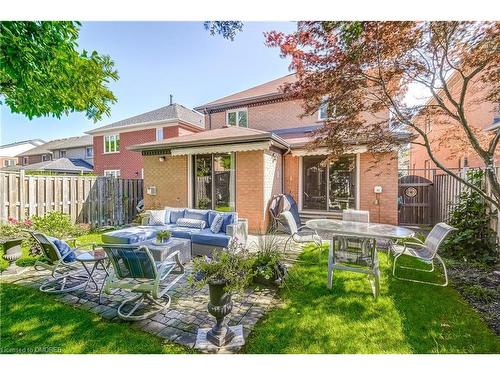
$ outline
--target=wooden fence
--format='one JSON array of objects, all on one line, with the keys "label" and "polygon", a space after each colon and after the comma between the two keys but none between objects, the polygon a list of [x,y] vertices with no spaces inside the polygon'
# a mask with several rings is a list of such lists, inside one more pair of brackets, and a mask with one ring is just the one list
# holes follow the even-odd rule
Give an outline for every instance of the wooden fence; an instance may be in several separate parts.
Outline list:
[{"label": "wooden fence", "polygon": [[68,214],[74,223],[88,223],[96,226],[111,225],[120,225],[131,222],[137,213],[136,206],[143,197],[143,179],[119,179],[108,177],[25,175],[23,170],[19,172],[0,172],[0,221],[4,221],[11,217],[19,220],[23,220],[34,215],[42,216],[51,211],[58,211]]}]

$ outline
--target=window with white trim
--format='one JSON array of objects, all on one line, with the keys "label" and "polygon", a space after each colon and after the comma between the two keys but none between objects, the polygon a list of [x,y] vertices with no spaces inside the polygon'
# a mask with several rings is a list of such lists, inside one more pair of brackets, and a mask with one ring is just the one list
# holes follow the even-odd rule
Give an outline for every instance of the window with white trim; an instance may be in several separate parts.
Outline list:
[{"label": "window with white trim", "polygon": [[106,177],[110,177],[119,178],[120,176],[120,170],[118,169],[114,170],[104,170],[104,176]]},{"label": "window with white trim", "polygon": [[93,146],[88,146],[90,147],[86,147],[86,151],[85,152],[86,158],[92,158],[93,156]]},{"label": "window with white trim", "polygon": [[15,165],[15,161],[12,159],[7,159],[5,160],[4,161],[4,167],[7,167]]},{"label": "window with white trim", "polygon": [[340,112],[338,115],[337,111],[337,107],[335,104],[332,108],[332,112],[329,116],[328,109],[328,99],[324,97],[322,104],[319,106],[318,111],[318,120],[320,121],[324,121],[338,117],[342,117],[341,116]]},{"label": "window with white trim", "polygon": [[120,151],[120,138],[119,134],[115,134],[117,135],[108,135],[104,136],[104,153],[115,153]]},{"label": "window with white trim", "polygon": [[60,158],[66,158],[67,154],[66,150],[60,150]]},{"label": "window with white trim", "polygon": [[226,113],[226,125],[229,126],[248,127],[248,113],[247,109],[236,109],[238,110],[234,110],[228,111]]},{"label": "window with white trim", "polygon": [[160,141],[163,140],[163,128],[160,128],[156,129],[156,141]]}]

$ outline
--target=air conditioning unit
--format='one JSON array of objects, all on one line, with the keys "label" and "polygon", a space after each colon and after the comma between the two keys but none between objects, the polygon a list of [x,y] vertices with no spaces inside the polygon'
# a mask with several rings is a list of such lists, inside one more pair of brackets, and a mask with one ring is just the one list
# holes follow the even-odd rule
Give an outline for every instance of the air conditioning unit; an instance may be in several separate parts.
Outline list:
[{"label": "air conditioning unit", "polygon": [[157,193],[157,191],[156,186],[149,186],[151,187],[147,187],[146,191],[147,195],[156,195]]}]

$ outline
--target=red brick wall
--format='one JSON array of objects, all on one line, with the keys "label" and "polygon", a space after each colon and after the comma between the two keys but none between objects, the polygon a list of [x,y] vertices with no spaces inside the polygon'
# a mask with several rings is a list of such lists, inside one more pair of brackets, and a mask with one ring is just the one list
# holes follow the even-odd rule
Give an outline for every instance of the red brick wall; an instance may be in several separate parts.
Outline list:
[{"label": "red brick wall", "polygon": [[[370,221],[396,225],[398,221],[397,203],[398,191],[398,170],[397,153],[391,153],[375,154],[369,153],[362,153],[360,156],[360,209],[370,211]],[[374,192],[374,187],[378,185],[382,187],[383,191],[379,196],[379,204],[376,203],[377,196]]]},{"label": "red brick wall", "polygon": [[[141,153],[127,150],[127,147],[138,144],[154,141],[156,140],[156,128],[120,133],[120,153],[105,154],[103,146],[103,136],[93,136],[94,154],[94,173],[97,175],[103,175],[105,170],[120,169],[122,178],[141,178],[141,171],[143,168],[143,161]],[[195,132],[192,129],[186,128],[181,125],[163,127],[163,135],[164,139],[176,137],[180,135],[185,135]]]},{"label": "red brick wall", "polygon": [[[43,155],[41,154],[37,155],[35,155],[27,156],[28,160],[28,163],[26,164],[31,164],[38,163],[43,161],[42,159]],[[23,161],[24,157],[20,156],[18,158],[18,163],[19,165],[23,165]],[[50,154],[45,154],[47,158],[46,159],[46,160],[50,160],[52,159],[52,155]]]},{"label": "red brick wall", "polygon": [[299,201],[299,172],[299,157],[289,154],[284,156],[284,193],[290,193],[298,203]]},{"label": "red brick wall", "polygon": [[[282,128],[289,128],[303,126],[313,125],[321,122],[318,122],[317,114],[300,118],[303,111],[300,100],[291,100],[285,101],[253,106],[248,106],[248,124],[250,128],[265,130],[272,130]],[[226,126],[226,111],[211,113],[211,128],[214,129]],[[205,120],[207,128],[209,123],[209,115],[206,115]]]}]

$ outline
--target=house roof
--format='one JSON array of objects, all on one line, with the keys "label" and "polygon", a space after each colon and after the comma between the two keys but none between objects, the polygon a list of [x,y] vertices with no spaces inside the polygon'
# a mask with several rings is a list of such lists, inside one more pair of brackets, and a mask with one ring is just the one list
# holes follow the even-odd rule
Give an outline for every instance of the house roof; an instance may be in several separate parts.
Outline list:
[{"label": "house roof", "polygon": [[0,150],[3,149],[9,148],[26,144],[30,144],[36,146],[37,146],[42,144],[46,142],[40,139],[32,139],[28,140],[20,141],[2,145],[0,145]]},{"label": "house roof", "polygon": [[93,137],[89,135],[82,135],[84,136],[79,136],[60,139],[49,141],[36,147],[22,153],[17,156],[28,156],[44,154],[50,153],[54,150],[61,149],[66,149],[93,146]]},{"label": "house roof", "polygon": [[91,134],[109,130],[121,130],[141,124],[154,123],[158,123],[176,120],[185,122],[199,127],[204,128],[204,116],[200,113],[176,103],[175,103],[138,115],[121,120],[86,132],[86,133]]},{"label": "house roof", "polygon": [[286,83],[294,83],[297,79],[295,73],[287,75],[262,84],[236,93],[224,97],[197,107],[194,109],[200,111],[211,109],[219,109],[227,107],[234,107],[240,105],[248,104],[261,101],[285,97],[280,88]]},{"label": "house roof", "polygon": [[0,156],[7,157],[15,157],[21,153],[31,149],[45,143],[45,141],[38,139],[30,139],[32,140],[27,140],[15,142],[14,143],[6,144],[0,146]]},{"label": "house roof", "polygon": [[161,141],[150,142],[131,146],[129,149],[136,151],[160,149],[170,149],[197,146],[201,146],[244,143],[263,141],[267,140],[274,141],[276,145],[285,148],[289,147],[288,143],[277,135],[270,132],[254,129],[235,127],[222,128],[205,131],[177,137],[165,139]]},{"label": "house roof", "polygon": [[66,173],[89,173],[93,172],[93,166],[89,163],[81,159],[60,158],[54,160],[46,161],[23,166],[20,165],[8,167],[3,168],[3,170],[19,170],[42,171],[46,171]]}]

